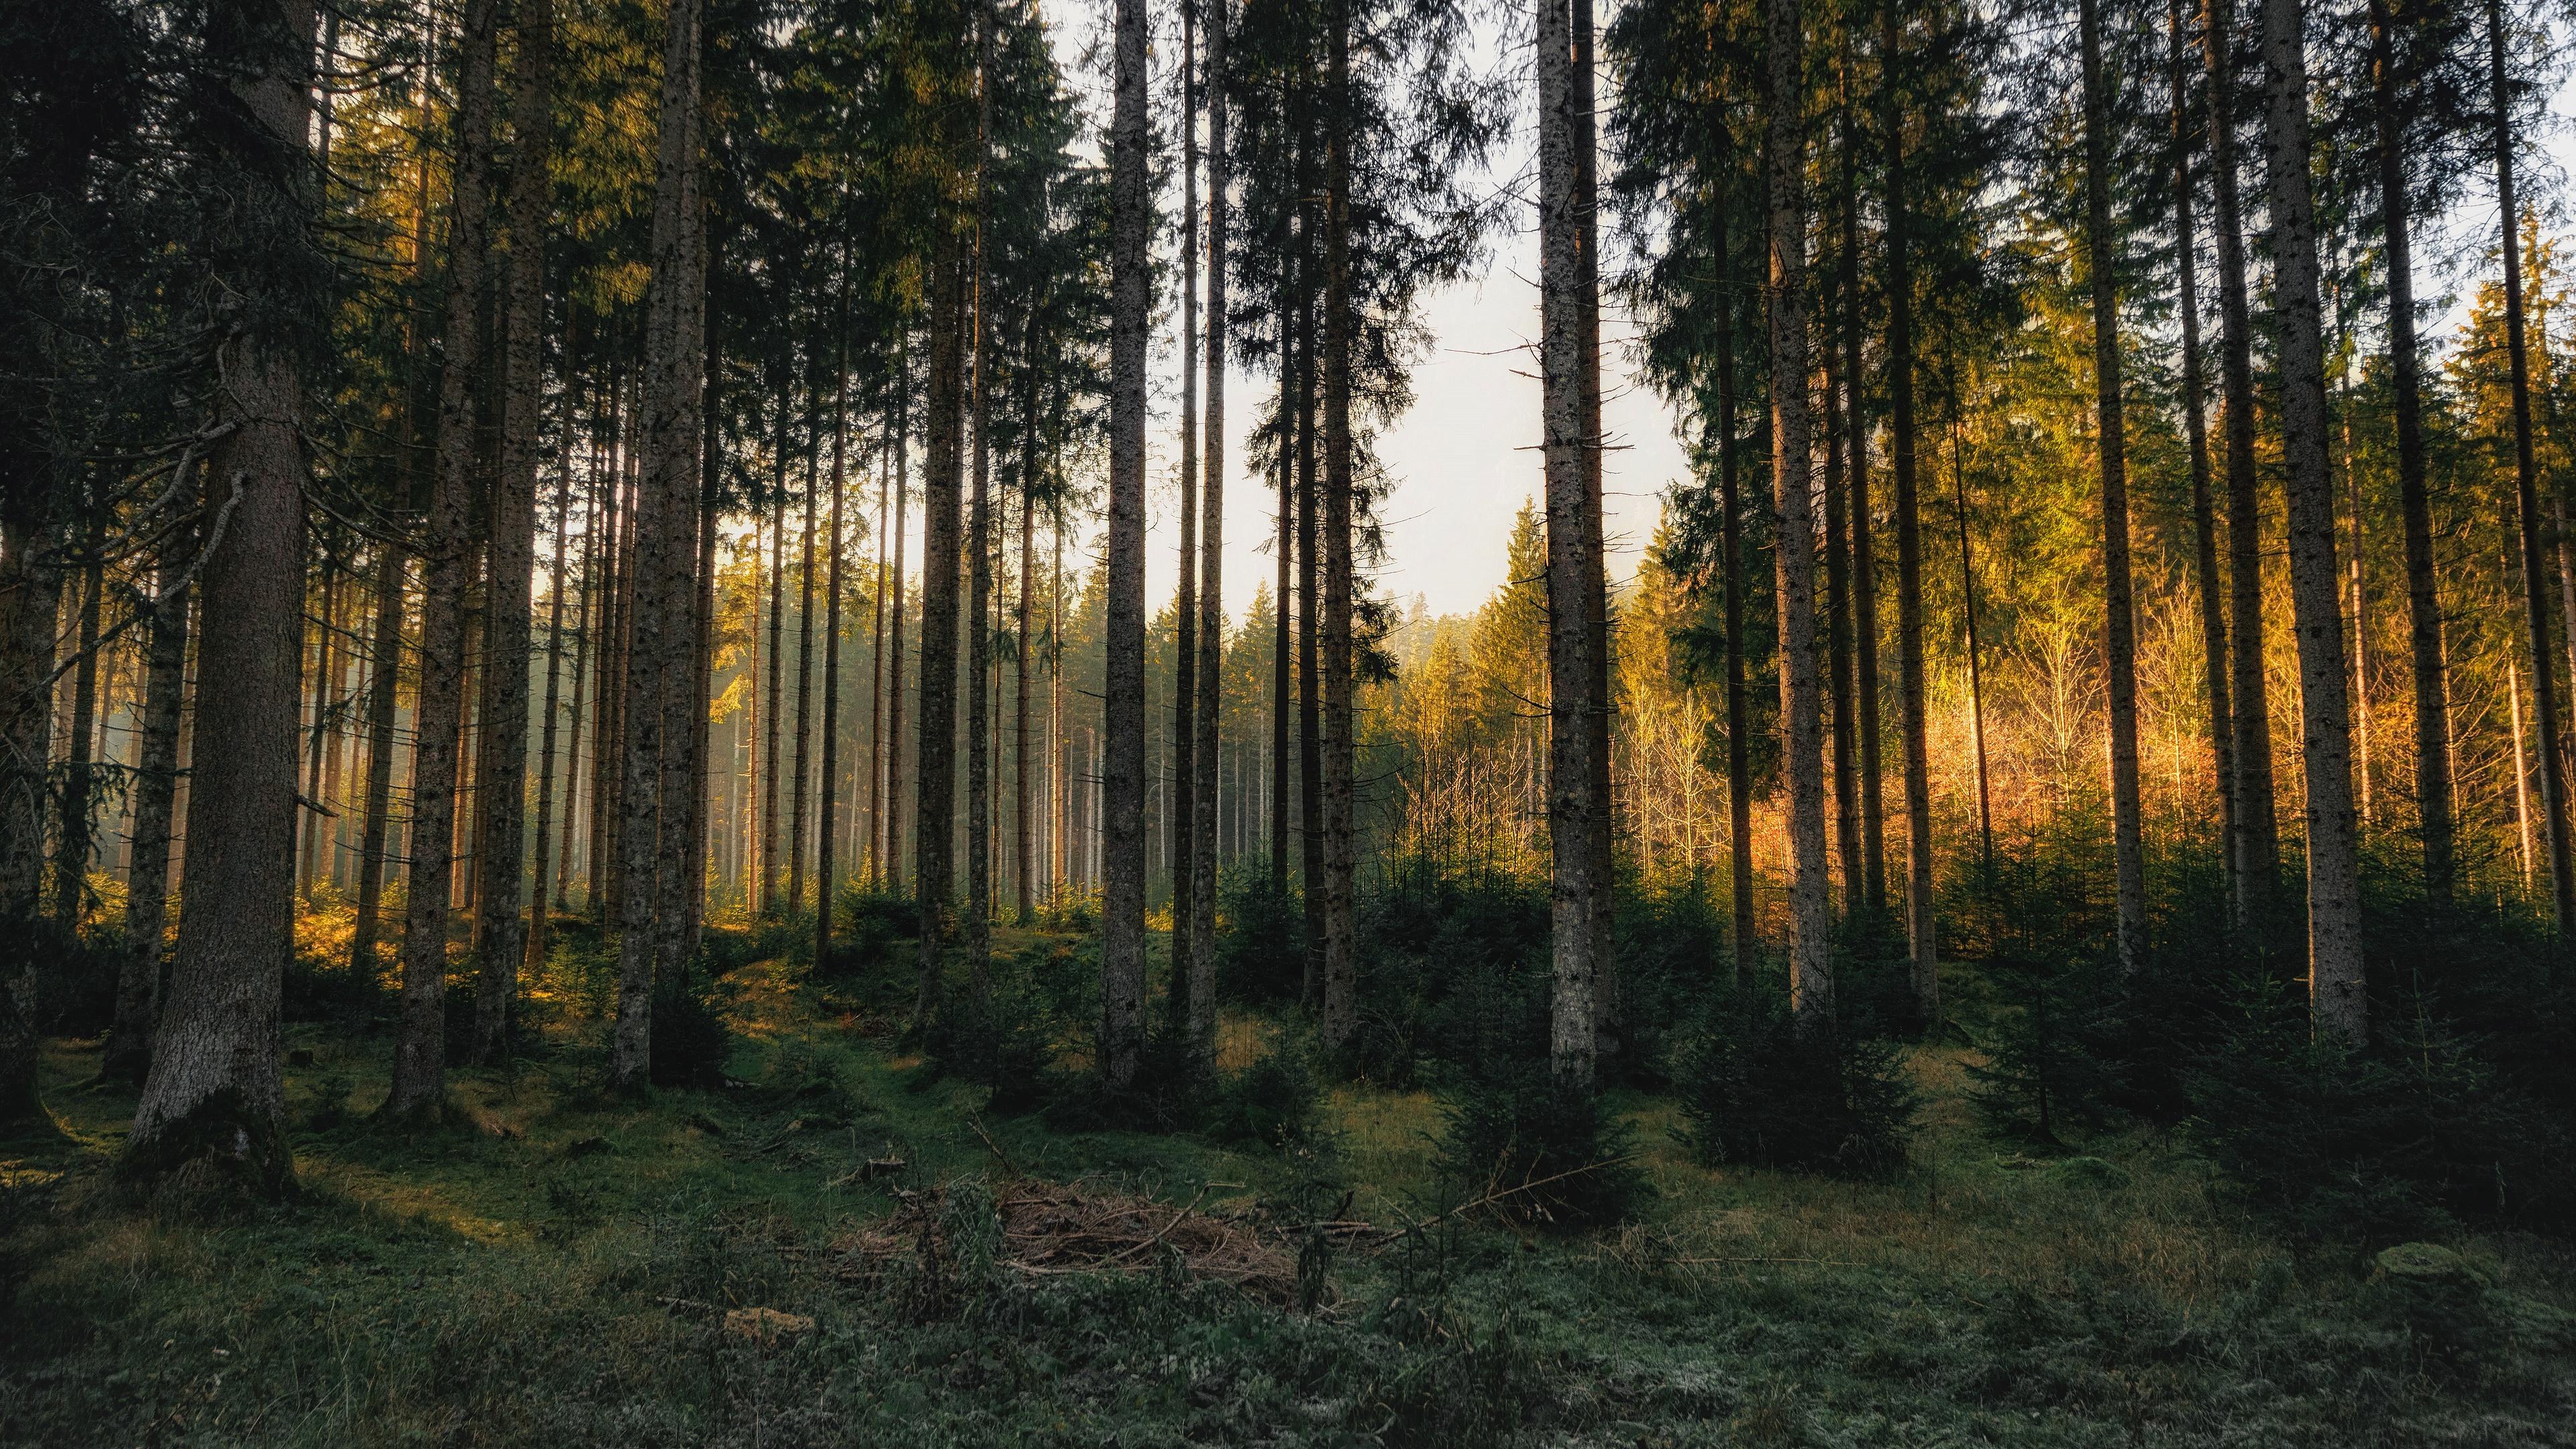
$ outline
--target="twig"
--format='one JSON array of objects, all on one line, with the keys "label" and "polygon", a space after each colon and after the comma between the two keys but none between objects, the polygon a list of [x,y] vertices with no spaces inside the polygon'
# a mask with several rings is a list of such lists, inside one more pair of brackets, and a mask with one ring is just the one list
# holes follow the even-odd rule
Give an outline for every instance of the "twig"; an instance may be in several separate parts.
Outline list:
[{"label": "twig", "polygon": [[998,1145],[981,1124],[980,1117],[970,1117],[969,1126],[1000,1161],[1010,1178],[1017,1179],[1026,1176],[1008,1153]]},{"label": "twig", "polygon": [[1103,1260],[1104,1263],[1119,1261],[1158,1243],[1191,1212],[1206,1194],[1207,1186],[1203,1184],[1196,1195],[1159,1230],[1145,1240]]},{"label": "twig", "polygon": [[1828,1260],[1800,1257],[1770,1256],[1753,1256],[1731,1257],[1688,1257],[1665,1260],[1669,1265],[1684,1265],[1770,1263],[1857,1267],[1868,1266],[1862,1263],[1839,1260]]}]

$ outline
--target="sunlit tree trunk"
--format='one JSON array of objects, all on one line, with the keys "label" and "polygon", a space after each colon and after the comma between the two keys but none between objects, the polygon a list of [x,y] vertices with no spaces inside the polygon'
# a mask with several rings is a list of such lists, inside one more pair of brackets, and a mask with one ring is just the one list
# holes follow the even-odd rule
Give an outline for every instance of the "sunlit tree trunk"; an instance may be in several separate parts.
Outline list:
[{"label": "sunlit tree trunk", "polygon": [[1770,361],[1781,692],[1791,860],[1790,899],[1794,931],[1791,985],[1792,1005],[1801,1033],[1813,1038],[1831,1035],[1835,1017],[1824,807],[1822,685],[1815,612],[1815,569],[1805,297],[1806,164],[1803,12],[1796,0],[1765,0],[1767,93],[1764,157],[1768,243]]},{"label": "sunlit tree trunk", "polygon": [[894,445],[895,458],[893,556],[890,579],[891,609],[887,649],[887,723],[885,749],[886,790],[880,875],[882,890],[900,894],[902,879],[902,828],[905,773],[902,766],[904,699],[905,532],[908,494],[910,373],[908,360],[909,324],[899,330],[896,345],[897,388]]},{"label": "sunlit tree trunk", "polygon": [[[1730,851],[1731,949],[1738,987],[1751,987],[1758,944],[1757,907],[1753,877],[1749,700],[1743,639],[1745,587],[1736,407],[1737,371],[1734,336],[1735,294],[1730,290],[1715,311],[1719,453],[1726,697]],[[1721,195],[1710,199],[1712,243],[1717,274],[1728,278],[1734,265],[1727,226],[1729,200]]]},{"label": "sunlit tree trunk", "polygon": [[1867,380],[1864,360],[1858,120],[1853,57],[1855,25],[1845,25],[1842,41],[1842,245],[1841,249],[1843,374],[1849,385],[1844,420],[1847,429],[1852,680],[1857,771],[1860,886],[1856,904],[1876,914],[1885,910],[1883,802],[1881,793],[1877,596],[1869,486]]},{"label": "sunlit tree trunk", "polygon": [[[543,974],[549,949],[549,892],[546,880],[549,846],[556,820],[554,784],[558,726],[558,695],[561,673],[564,600],[570,554],[568,529],[571,489],[568,445],[557,502],[552,562],[550,566],[546,677],[539,734],[537,808],[532,855],[537,876],[530,897],[530,918],[523,970],[532,979]],[[574,777],[568,762],[565,772],[567,788],[562,818],[567,841],[572,812],[569,786]],[[565,374],[574,378],[572,349],[568,338]],[[578,739],[578,700],[576,696],[572,737]]]},{"label": "sunlit tree trunk", "polygon": [[828,970],[831,963],[836,847],[834,823],[838,781],[841,606],[844,556],[843,510],[848,442],[846,300],[841,321],[842,335],[836,353],[831,495],[827,541],[819,820],[816,880],[816,916],[813,960],[817,968]]},{"label": "sunlit tree trunk", "polygon": [[809,800],[813,730],[813,669],[815,585],[815,534],[820,491],[815,458],[821,447],[820,395],[821,391],[819,348],[808,351],[808,461],[803,503],[798,576],[797,644],[794,677],[795,698],[793,757],[788,786],[788,820],[784,891],[785,909],[792,915],[803,910],[806,848],[811,822]]},{"label": "sunlit tree trunk", "polygon": [[2279,849],[2265,659],[2259,486],[2255,451],[2255,413],[2247,275],[2235,153],[2232,18],[2229,0],[2204,0],[2202,43],[2214,202],[2213,232],[2219,266],[2231,604],[2235,800],[2240,833],[2233,847],[2237,860],[2237,915],[2240,926],[2258,927],[2267,914],[2276,880]]},{"label": "sunlit tree trunk", "polygon": [[[2181,0],[2169,0],[2170,79],[2174,158],[2177,300],[2182,336],[2181,379],[2191,481],[2196,570],[2200,596],[2204,670],[2214,779],[2220,806],[2223,842],[2233,843],[2239,836],[2228,665],[2225,591],[2218,560],[2217,524],[2205,413],[2206,386],[2202,361],[2188,96],[2189,77]],[[2239,861],[2231,844],[2221,851],[2232,894]]]},{"label": "sunlit tree trunk", "polygon": [[[78,929],[92,846],[92,799],[93,748],[98,700],[98,665],[104,569],[96,555],[104,541],[104,528],[95,517],[87,527],[82,550],[92,556],[82,573],[71,676],[72,684],[56,841],[54,918],[68,941]],[[327,625],[319,633],[327,642]]]},{"label": "sunlit tree trunk", "polygon": [[[2303,9],[2298,0],[2264,0],[2263,54],[2269,80],[2266,135],[2277,315],[2291,582],[2301,679],[2302,761],[2306,798],[2307,907],[2312,1007],[2318,1033],[2358,1047],[2367,1037],[2367,1004],[2364,991],[2358,844],[2354,811],[2347,669],[2335,555],[2335,509],[2329,460],[2318,255],[2309,169],[2311,160]],[[2563,830],[2556,855],[2562,927],[2569,917]],[[2526,498],[2531,474],[2527,441],[2522,456]],[[2563,782],[2565,766],[2553,756],[2552,767]]]},{"label": "sunlit tree trunk", "polygon": [[1584,477],[1587,570],[1581,605],[1591,633],[1589,707],[1585,713],[1588,792],[1593,805],[1588,824],[1591,949],[1595,1054],[1614,1055],[1620,1049],[1621,1005],[1614,937],[1616,881],[1615,840],[1617,799],[1612,774],[1612,730],[1615,621],[1609,600],[1603,496],[1607,444],[1602,408],[1594,0],[1570,0],[1571,68],[1578,391]]},{"label": "sunlit tree trunk", "polygon": [[2136,649],[2127,492],[2125,419],[2122,387],[2110,191],[2109,99],[2103,70],[2098,0],[2083,0],[2079,8],[2085,113],[2087,228],[2085,255],[2092,309],[2096,395],[2096,441],[2102,500],[2105,642],[2117,907],[2117,950],[2122,971],[2135,972],[2148,951],[2136,703]]},{"label": "sunlit tree trunk", "polygon": [[922,576],[915,885],[921,925],[916,1025],[927,1027],[940,1006],[947,912],[953,887],[959,604],[961,458],[958,451],[965,349],[959,327],[968,264],[953,221],[942,217],[934,266],[924,498],[925,540]]}]

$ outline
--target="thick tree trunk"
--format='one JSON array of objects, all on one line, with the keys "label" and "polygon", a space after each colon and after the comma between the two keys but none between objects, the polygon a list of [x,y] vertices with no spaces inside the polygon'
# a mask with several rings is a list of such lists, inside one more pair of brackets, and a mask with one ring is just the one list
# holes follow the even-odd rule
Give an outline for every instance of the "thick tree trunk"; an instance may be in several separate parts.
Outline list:
[{"label": "thick tree trunk", "polygon": [[1908,950],[1918,1021],[1927,1033],[1940,1024],[1928,753],[1928,709],[1925,679],[1922,558],[1915,407],[1915,369],[1905,163],[1899,84],[1904,58],[1895,0],[1881,0],[1882,86],[1886,147],[1886,230],[1890,427],[1898,565],[1897,658],[1907,837],[1906,917]]},{"label": "thick tree trunk", "polygon": [[1815,566],[1805,301],[1806,162],[1801,7],[1793,0],[1765,0],[1767,95],[1764,161],[1768,218],[1771,386],[1780,666],[1791,866],[1790,893],[1794,932],[1790,999],[1801,1033],[1816,1040],[1831,1036],[1835,1018],[1824,800],[1821,674],[1815,615]]},{"label": "thick tree trunk", "polygon": [[2206,387],[2202,362],[2188,100],[2188,69],[2181,0],[2169,0],[2170,80],[2174,155],[2176,254],[2182,339],[2182,388],[2191,481],[2196,567],[2200,594],[2204,672],[2214,779],[2220,803],[2224,865],[2232,897],[2239,861],[2232,845],[2241,831],[2235,791],[2234,727],[2231,715],[2225,590],[2218,560],[2217,524],[2205,411]]},{"label": "thick tree trunk", "polygon": [[1104,702],[1106,753],[1102,771],[1105,890],[1102,919],[1103,1015],[1100,1064],[1109,1081],[1122,1087],[1133,1079],[1144,1030],[1145,750],[1144,658],[1146,345],[1150,298],[1145,0],[1115,0],[1114,59],[1115,100],[1111,132],[1111,399]]},{"label": "thick tree trunk", "polygon": [[1202,479],[1197,635],[1195,780],[1191,867],[1194,895],[1187,954],[1189,1040],[1202,1059],[1213,1060],[1216,1023],[1215,985],[1219,817],[1220,709],[1223,693],[1224,622],[1222,588],[1223,515],[1226,477],[1225,390],[1230,158],[1228,124],[1228,0],[1212,0],[1208,54],[1208,198],[1205,465]]},{"label": "thick tree trunk", "polygon": [[992,673],[993,527],[991,501],[991,374],[996,352],[990,332],[991,308],[989,249],[993,242],[988,166],[991,142],[991,6],[977,5],[979,121],[977,134],[976,201],[970,324],[973,450],[968,518],[967,685],[967,887],[965,913],[973,1038],[980,1058],[986,1039],[993,884]]},{"label": "thick tree trunk", "polygon": [[1597,1026],[1593,818],[1603,805],[1595,795],[1591,755],[1598,634],[1588,607],[1591,534],[1587,524],[1587,438],[1583,429],[1581,289],[1574,40],[1571,0],[1539,0],[1537,44],[1543,461],[1547,526],[1549,741],[1548,823],[1551,847],[1551,1069],[1560,1083],[1588,1087],[1594,1075]]},{"label": "thick tree trunk", "polygon": [[676,866],[679,833],[689,813],[670,787],[666,756],[685,753],[673,729],[671,700],[694,697],[672,666],[690,645],[688,594],[697,526],[700,371],[692,313],[701,304],[698,129],[702,26],[698,0],[673,0],[668,11],[663,81],[659,103],[655,201],[646,325],[641,470],[627,527],[633,538],[617,760],[619,808],[614,869],[618,882],[619,977],[610,1084],[618,1091],[635,1091],[649,1082],[652,1004],[661,943],[657,938],[659,892],[682,884],[661,879],[666,861]]},{"label": "thick tree trunk", "polygon": [[475,374],[482,361],[481,295],[486,261],[486,192],[492,121],[497,24],[494,0],[468,0],[458,98],[449,271],[437,437],[425,559],[423,629],[413,768],[410,888],[407,895],[400,1020],[386,1113],[401,1118],[435,1105],[444,1091],[446,971],[465,692],[465,610],[473,572],[472,512],[476,441]]},{"label": "thick tree trunk", "polygon": [[[2359,1047],[2367,1038],[2358,849],[2353,797],[2346,661],[2335,556],[2335,509],[2329,461],[2318,256],[2309,169],[2311,160],[2303,15],[2300,0],[2264,0],[2263,52],[2269,88],[2266,134],[2275,281],[2292,597],[2301,676],[2310,974],[2313,1013],[2318,1034]],[[2562,831],[2557,855],[2563,927],[2568,887]],[[2527,442],[2522,475],[2527,500],[2531,475]],[[2552,755],[2561,782],[2565,766]]]},{"label": "thick tree trunk", "polygon": [[1316,328],[1315,185],[1307,146],[1300,144],[1301,205],[1297,265],[1298,282],[1297,523],[1299,674],[1299,817],[1304,976],[1301,999],[1310,1010],[1321,1010],[1323,989],[1324,857],[1321,674],[1320,648],[1322,627],[1316,451]]},{"label": "thick tree trunk", "polygon": [[933,288],[928,433],[924,488],[925,542],[922,576],[916,843],[916,895],[921,918],[915,1021],[918,1028],[928,1027],[940,1005],[945,919],[953,889],[958,615],[961,468],[958,450],[964,350],[959,332],[965,265],[952,221],[942,218]]},{"label": "thick tree trunk", "polygon": [[1588,823],[1591,951],[1595,1054],[1614,1057],[1619,1049],[1622,1020],[1615,940],[1616,859],[1615,842],[1617,799],[1612,776],[1612,718],[1614,710],[1615,623],[1610,604],[1603,500],[1607,445],[1602,406],[1594,0],[1569,0],[1572,50],[1571,70],[1578,346],[1577,373],[1584,479],[1585,554],[1588,560],[1582,607],[1591,632],[1587,759],[1592,810]]},{"label": "thick tree trunk", "polygon": [[[217,447],[206,476],[207,531],[197,716],[204,739],[221,743],[194,762],[189,812],[222,827],[195,832],[186,861],[177,965],[153,1060],[127,1141],[124,1169],[131,1176],[153,1176],[192,1160],[212,1160],[266,1191],[282,1187],[292,1171],[283,1120],[279,1002],[283,964],[292,950],[294,775],[305,462],[299,440],[303,400],[294,351],[281,338],[246,330],[221,343],[226,418],[238,428]],[[306,154],[312,8],[302,0],[247,1],[212,30],[239,38],[232,87],[257,130],[217,141],[243,186],[245,228],[298,228],[313,206]],[[283,289],[269,268],[296,266],[300,231],[284,236],[252,237],[228,254],[249,259],[225,279],[237,294],[271,300]],[[0,1103],[15,1099],[17,1089],[0,1074]]]},{"label": "thick tree trunk", "polygon": [[477,983],[474,1057],[486,1061],[503,1050],[516,1008],[521,960],[527,949],[524,824],[531,609],[539,435],[544,398],[545,236],[551,202],[552,0],[520,0],[514,132],[516,150],[507,201],[510,254],[500,473],[493,500],[486,645],[491,715],[486,728],[481,794],[483,806],[480,970]]},{"label": "thick tree trunk", "polygon": [[2125,427],[2110,199],[2109,99],[2103,70],[2098,0],[2082,0],[2079,10],[2085,113],[2087,232],[2085,252],[2093,320],[2098,464],[2101,480],[2105,611],[2105,641],[2117,910],[2117,954],[2123,972],[2135,972],[2148,951],[2136,702],[2136,646],[2127,491]]},{"label": "thick tree trunk", "polygon": [[2279,852],[2264,640],[2260,497],[2255,446],[2255,411],[2247,275],[2235,151],[2231,0],[2203,0],[2203,49],[2215,216],[2212,223],[2220,275],[2231,607],[2235,796],[2239,834],[2232,847],[2237,861],[2237,917],[2241,927],[2259,930],[2267,916],[2276,880]]},{"label": "thick tree trunk", "polygon": [[178,769],[178,751],[188,633],[187,567],[195,545],[193,530],[179,529],[164,538],[156,565],[155,596],[145,635],[146,671],[134,796],[133,844],[114,1021],[105,1051],[101,1075],[117,1080],[140,1082],[148,1072],[157,1022]]},{"label": "thick tree trunk", "polygon": [[2451,904],[2455,873],[2453,785],[2444,632],[2437,583],[2422,406],[2422,385],[2411,273],[2411,210],[2405,179],[2403,130],[2396,89],[2388,0],[2371,0],[2373,101],[2386,252],[2389,351],[2406,563],[2417,760],[2416,781],[2426,894],[2437,909]]}]

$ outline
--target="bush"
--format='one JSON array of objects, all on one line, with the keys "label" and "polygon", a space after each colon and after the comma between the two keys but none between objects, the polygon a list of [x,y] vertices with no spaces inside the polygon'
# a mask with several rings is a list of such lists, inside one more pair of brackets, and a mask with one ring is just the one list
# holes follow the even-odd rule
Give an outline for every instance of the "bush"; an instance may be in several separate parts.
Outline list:
[{"label": "bush", "polygon": [[1644,1174],[1634,1163],[1634,1130],[1614,1116],[1604,1096],[1589,1087],[1559,1085],[1544,1060],[1496,1066],[1464,1076],[1443,1104],[1446,1125],[1436,1163],[1441,1174],[1470,1203],[1512,1222],[1565,1228],[1597,1226],[1619,1221],[1648,1189]]},{"label": "bush", "polygon": [[1302,897],[1294,890],[1275,886],[1266,858],[1257,858],[1227,868],[1220,874],[1217,982],[1220,998],[1258,1005],[1282,1005],[1296,1002],[1302,994],[1304,971]]},{"label": "bush", "polygon": [[650,1038],[650,1078],[655,1086],[677,1088],[715,1088],[723,1085],[725,1064],[733,1043],[713,979],[699,962],[656,980]]},{"label": "bush", "polygon": [[1207,1135],[1221,1142],[1256,1141],[1276,1149],[1309,1140],[1315,1131],[1324,1093],[1304,1054],[1291,1045],[1283,1043],[1222,1083],[1213,1100],[1205,1128]]},{"label": "bush", "polygon": [[853,881],[844,887],[835,906],[833,960],[822,965],[829,970],[857,970],[886,965],[897,960],[896,942],[918,940],[920,933],[919,902],[910,895],[889,891],[876,884]]},{"label": "bush", "polygon": [[2359,1051],[2310,1037],[2303,1003],[2278,992],[2249,1004],[2250,1024],[2186,1078],[2197,1114],[2188,1125],[2248,1204],[2298,1235],[2371,1247],[2454,1233],[2463,1222],[2511,1222],[2564,1231],[2576,1193],[2576,1140],[2562,1120],[2499,1078],[2464,1037],[2428,1015],[2383,1022],[2372,1048]]},{"label": "bush", "polygon": [[1904,1075],[1897,1046],[1844,1022],[1823,1041],[1801,1034],[1789,1010],[1784,985],[1771,979],[1749,991],[1726,987],[1676,1062],[1675,1087],[1691,1126],[1685,1140],[1706,1163],[1742,1163],[1858,1177],[1883,1176],[1904,1165],[1917,1097]]},{"label": "bush", "polygon": [[2042,1144],[2058,1144],[2062,1127],[2100,1128],[2125,1081],[2120,1059],[2123,995],[2113,972],[2097,960],[2065,962],[2008,958],[1989,963],[1986,974],[2000,1004],[1985,1045],[1987,1062],[1969,1062],[1965,1069],[1975,1084],[1971,1096],[1991,1127],[2004,1134]]}]

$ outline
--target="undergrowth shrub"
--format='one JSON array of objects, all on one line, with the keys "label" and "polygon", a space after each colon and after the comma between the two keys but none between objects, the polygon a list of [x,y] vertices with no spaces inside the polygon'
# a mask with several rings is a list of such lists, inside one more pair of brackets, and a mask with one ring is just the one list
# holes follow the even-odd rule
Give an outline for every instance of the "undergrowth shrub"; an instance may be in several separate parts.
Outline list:
[{"label": "undergrowth shrub", "polygon": [[1703,1162],[1748,1164],[1858,1177],[1885,1176],[1905,1164],[1918,1098],[1904,1074],[1899,1047],[1849,1018],[1819,1040],[1801,1032],[1789,1009],[1785,983],[1768,972],[1750,990],[1722,987],[1676,1060],[1675,1089],[1689,1123],[1686,1140]]},{"label": "undergrowth shrub", "polygon": [[1634,1129],[1615,1115],[1605,1095],[1591,1086],[1559,1083],[1544,1056],[1537,1060],[1500,1063],[1463,1077],[1443,1098],[1444,1127],[1435,1166],[1473,1208],[1512,1223],[1567,1229],[1606,1225],[1621,1220],[1651,1188],[1637,1163]]},{"label": "undergrowth shrub", "polygon": [[1257,1005],[1281,1005],[1297,1001],[1302,993],[1304,970],[1302,898],[1295,889],[1275,886],[1267,857],[1254,857],[1223,869],[1219,884],[1216,976],[1220,998]]},{"label": "undergrowth shrub", "polygon": [[917,899],[909,894],[892,891],[875,882],[853,881],[843,887],[835,907],[833,958],[823,966],[834,971],[862,970],[894,963],[900,954],[896,943],[919,939],[920,917]]},{"label": "undergrowth shrub", "polygon": [[1282,1042],[1239,1072],[1223,1077],[1212,1096],[1203,1132],[1219,1142],[1257,1142],[1272,1148],[1282,1148],[1310,1141],[1318,1129],[1324,1092],[1305,1053],[1294,1044]]},{"label": "undergrowth shrub", "polygon": [[655,1086],[675,1088],[715,1088],[723,1086],[725,1064],[732,1051],[732,1038],[718,984],[699,960],[679,971],[657,978],[655,983],[650,1041],[650,1077]]}]

